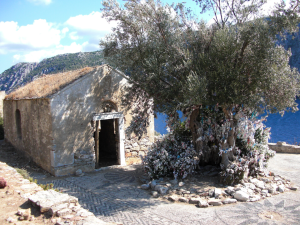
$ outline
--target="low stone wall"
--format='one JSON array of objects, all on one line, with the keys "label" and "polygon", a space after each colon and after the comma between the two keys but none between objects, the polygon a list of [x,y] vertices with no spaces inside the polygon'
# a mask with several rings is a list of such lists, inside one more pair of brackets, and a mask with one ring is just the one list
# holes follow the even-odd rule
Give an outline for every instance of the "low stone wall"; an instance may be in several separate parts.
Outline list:
[{"label": "low stone wall", "polygon": [[270,143],[268,144],[270,149],[276,151],[278,153],[293,153],[300,154],[300,146],[296,145],[285,144],[287,143],[285,142],[278,142],[276,143]]},{"label": "low stone wall", "polygon": [[125,139],[124,145],[125,151],[125,158],[144,156],[145,156],[148,150],[148,149],[152,144],[152,143],[149,138],[150,137],[145,137],[140,140],[137,139],[139,138],[135,138]]}]

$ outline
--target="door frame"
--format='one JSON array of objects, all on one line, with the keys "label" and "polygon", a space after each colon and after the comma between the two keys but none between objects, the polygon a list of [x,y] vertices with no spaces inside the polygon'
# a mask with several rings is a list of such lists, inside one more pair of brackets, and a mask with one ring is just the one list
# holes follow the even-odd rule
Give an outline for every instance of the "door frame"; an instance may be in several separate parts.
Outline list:
[{"label": "door frame", "polygon": [[125,159],[124,142],[125,138],[124,127],[124,117],[122,112],[105,112],[107,113],[102,113],[96,114],[96,112],[93,116],[93,122],[94,120],[96,125],[95,142],[95,151],[96,165],[98,165],[99,161],[99,129],[100,121],[102,120],[106,120],[113,119],[118,122],[117,126],[118,130],[117,135],[118,133],[118,140],[119,140],[117,144],[118,152],[117,150],[118,160],[118,164],[123,166],[126,165]]}]

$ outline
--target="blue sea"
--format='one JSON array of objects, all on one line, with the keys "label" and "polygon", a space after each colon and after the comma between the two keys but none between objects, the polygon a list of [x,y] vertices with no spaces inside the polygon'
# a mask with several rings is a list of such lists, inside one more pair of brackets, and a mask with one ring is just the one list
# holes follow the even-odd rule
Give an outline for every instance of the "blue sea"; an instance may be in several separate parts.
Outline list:
[{"label": "blue sea", "polygon": [[[285,113],[283,117],[280,116],[282,115],[276,114],[272,114],[268,116],[267,121],[264,122],[267,127],[271,127],[271,136],[269,140],[270,143],[275,143],[279,141],[284,141],[290,144],[299,144],[300,142],[300,110],[295,113]],[[166,121],[166,116],[162,114],[157,114],[157,119],[155,119],[155,130],[161,134],[166,134],[167,132],[165,119]],[[298,103],[298,104],[300,108],[300,100],[295,101]]]}]

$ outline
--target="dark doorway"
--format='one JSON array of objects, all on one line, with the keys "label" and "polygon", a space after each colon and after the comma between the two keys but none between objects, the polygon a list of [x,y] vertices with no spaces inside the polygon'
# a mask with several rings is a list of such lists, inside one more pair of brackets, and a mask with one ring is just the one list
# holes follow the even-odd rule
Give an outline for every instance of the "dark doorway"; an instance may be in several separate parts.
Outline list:
[{"label": "dark doorway", "polygon": [[99,133],[99,162],[98,167],[104,167],[118,164],[117,146],[116,137],[117,133],[116,131],[115,122],[114,118],[109,120],[102,120],[100,121],[101,125],[101,129]]}]

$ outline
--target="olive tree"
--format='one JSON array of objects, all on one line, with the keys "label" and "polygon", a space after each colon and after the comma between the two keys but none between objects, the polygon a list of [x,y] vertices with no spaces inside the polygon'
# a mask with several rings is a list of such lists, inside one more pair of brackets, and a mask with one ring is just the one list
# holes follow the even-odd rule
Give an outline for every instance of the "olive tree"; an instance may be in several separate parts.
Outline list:
[{"label": "olive tree", "polygon": [[[254,127],[255,121],[249,121],[261,112],[272,113],[298,110],[295,100],[300,91],[299,80],[299,74],[296,69],[289,66],[290,51],[277,44],[278,38],[284,38],[285,33],[297,31],[298,17],[298,1],[292,1],[292,6],[285,9],[283,1],[278,5],[276,10],[266,17],[260,15],[261,9],[265,1],[259,0],[196,0],[202,12],[211,9],[214,13],[214,22],[209,24],[192,16],[191,10],[186,10],[183,4],[171,5],[164,5],[158,1],[149,0],[145,1],[131,0],[127,1],[122,9],[115,0],[105,0],[103,4],[102,12],[104,17],[109,21],[117,21],[118,25],[106,39],[100,41],[100,45],[103,49],[104,55],[108,63],[124,72],[130,80],[130,85],[126,88],[123,103],[128,106],[135,104],[134,119],[128,130],[139,135],[143,134],[149,113],[160,112],[168,115],[168,125],[174,129],[179,123],[178,111],[182,111],[186,118],[186,126],[192,131],[194,144],[199,153],[200,163],[221,163],[225,169],[240,158],[235,157],[240,150],[237,146],[237,140],[241,135],[241,126]],[[249,142],[249,135],[243,136],[243,141]],[[251,150],[256,143],[246,143]]]}]

